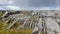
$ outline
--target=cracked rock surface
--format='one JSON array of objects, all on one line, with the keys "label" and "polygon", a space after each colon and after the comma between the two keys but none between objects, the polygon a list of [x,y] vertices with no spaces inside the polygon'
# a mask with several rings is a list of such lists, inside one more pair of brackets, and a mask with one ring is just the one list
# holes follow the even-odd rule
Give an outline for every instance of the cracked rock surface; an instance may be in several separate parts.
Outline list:
[{"label": "cracked rock surface", "polygon": [[[7,11],[6,9],[5,11],[2,10],[2,11],[0,11],[0,23],[2,23],[4,26],[1,26],[2,29],[1,30],[5,29],[5,30],[8,30],[9,31],[9,30],[16,30],[17,31],[17,34],[19,33],[20,34],[19,32],[22,32],[23,34],[60,34],[60,11],[59,10],[36,10],[36,11],[23,11],[23,10],[22,11]],[[25,31],[26,30],[26,32]],[[20,31],[18,32],[18,31]],[[27,33],[27,32],[29,32]],[[3,27],[3,28],[2,27]]]}]

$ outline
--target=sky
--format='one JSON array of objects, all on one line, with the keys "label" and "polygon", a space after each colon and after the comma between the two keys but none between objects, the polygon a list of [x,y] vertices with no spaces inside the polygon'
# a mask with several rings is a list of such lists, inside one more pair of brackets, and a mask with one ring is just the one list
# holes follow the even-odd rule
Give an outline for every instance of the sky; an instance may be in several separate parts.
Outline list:
[{"label": "sky", "polygon": [[60,0],[0,0],[0,10],[53,10],[60,9],[59,7],[60,5],[60,2],[59,4]]}]

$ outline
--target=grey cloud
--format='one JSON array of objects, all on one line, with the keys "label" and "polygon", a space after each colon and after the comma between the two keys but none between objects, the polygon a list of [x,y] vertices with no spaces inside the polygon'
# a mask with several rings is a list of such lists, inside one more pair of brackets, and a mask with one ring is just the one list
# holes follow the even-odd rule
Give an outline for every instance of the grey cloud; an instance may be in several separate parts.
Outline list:
[{"label": "grey cloud", "polygon": [[[6,7],[3,7],[5,9],[6,8],[8,9],[9,7],[7,7],[7,6],[15,6],[15,7],[19,7],[21,9],[22,7],[23,9],[27,9],[28,10],[28,9],[31,10],[31,9],[37,9],[43,7],[53,8],[53,9],[56,8],[57,4],[56,4],[56,0],[10,0],[14,2],[12,4],[4,4],[3,6],[6,6]],[[1,7],[2,7],[2,4],[0,4]],[[59,1],[60,2],[60,1]],[[60,4],[60,3],[59,4]]]},{"label": "grey cloud", "polygon": [[11,5],[23,7],[28,5],[28,0],[13,0],[14,3],[12,4]]},{"label": "grey cloud", "polygon": [[56,0],[29,0],[29,6],[38,7],[48,6],[46,7],[50,6],[56,6]]}]

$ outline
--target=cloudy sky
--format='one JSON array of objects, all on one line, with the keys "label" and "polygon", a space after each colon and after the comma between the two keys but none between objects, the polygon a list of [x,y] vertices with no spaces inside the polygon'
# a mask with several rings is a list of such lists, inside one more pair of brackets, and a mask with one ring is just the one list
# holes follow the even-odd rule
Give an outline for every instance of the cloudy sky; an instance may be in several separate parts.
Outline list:
[{"label": "cloudy sky", "polygon": [[0,9],[6,10],[4,9],[8,10],[6,9],[10,10],[8,9],[13,10],[48,10],[59,9],[60,4],[59,6],[60,2],[59,4],[60,0],[0,0]]}]

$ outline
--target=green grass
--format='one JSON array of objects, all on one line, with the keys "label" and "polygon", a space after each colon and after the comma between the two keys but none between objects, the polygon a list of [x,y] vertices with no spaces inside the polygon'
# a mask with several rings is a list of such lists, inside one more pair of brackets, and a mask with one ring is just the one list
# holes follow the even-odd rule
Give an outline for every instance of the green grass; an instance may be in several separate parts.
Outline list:
[{"label": "green grass", "polygon": [[20,30],[16,30],[15,28],[8,30],[6,29],[6,25],[4,25],[0,20],[0,34],[30,34],[32,30],[29,28],[25,28]]},{"label": "green grass", "polygon": [[0,17],[3,15],[0,11]]}]

